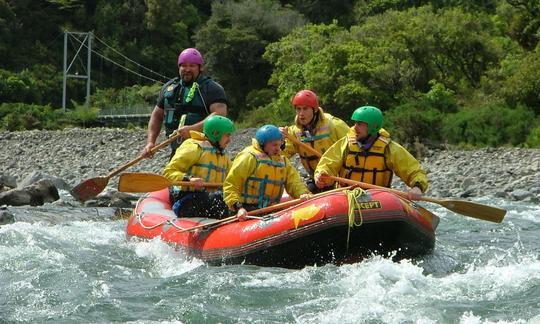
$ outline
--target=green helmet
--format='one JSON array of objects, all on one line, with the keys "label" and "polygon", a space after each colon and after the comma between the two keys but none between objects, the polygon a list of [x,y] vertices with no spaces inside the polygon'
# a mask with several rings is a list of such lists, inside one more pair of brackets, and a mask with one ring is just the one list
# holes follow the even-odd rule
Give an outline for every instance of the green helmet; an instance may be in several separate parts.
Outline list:
[{"label": "green helmet", "polygon": [[207,119],[204,123],[203,132],[208,139],[212,142],[219,142],[224,134],[231,134],[235,132],[235,127],[232,121],[225,117],[218,115],[213,115]]},{"label": "green helmet", "polygon": [[356,122],[364,122],[368,124],[368,135],[372,136],[376,134],[382,127],[384,119],[383,115],[380,109],[373,106],[363,106],[356,109],[353,113],[351,119]]}]

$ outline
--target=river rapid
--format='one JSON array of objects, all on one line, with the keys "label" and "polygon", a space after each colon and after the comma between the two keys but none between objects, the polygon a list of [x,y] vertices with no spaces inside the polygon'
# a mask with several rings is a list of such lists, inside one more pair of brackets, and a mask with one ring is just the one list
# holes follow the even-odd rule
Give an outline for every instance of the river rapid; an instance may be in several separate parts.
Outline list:
[{"label": "river rapid", "polygon": [[[73,203],[67,191],[61,190],[61,202],[37,207],[8,207],[16,222],[0,225],[0,323],[111,323],[375,323],[540,323],[540,218],[538,170],[539,151],[486,149],[473,152],[432,152],[421,161],[429,172],[431,183],[430,196],[460,198],[506,209],[508,213],[501,224],[465,217],[436,204],[420,203],[441,218],[437,231],[435,251],[421,258],[392,262],[389,257],[373,256],[358,263],[340,266],[330,265],[311,266],[300,270],[242,265],[213,267],[193,259],[158,240],[147,241],[125,240],[126,219],[115,215],[115,208],[78,205]],[[40,161],[24,146],[17,146],[14,140],[33,138],[37,133],[0,135],[0,143],[13,160],[7,171],[19,179],[31,170],[41,170],[64,179],[73,186],[82,179],[103,174],[128,160],[125,155],[117,156],[113,152],[123,145],[142,147],[145,134],[129,135],[126,144],[118,144],[99,161],[93,155],[98,148],[120,140],[105,133],[102,144],[89,137],[94,149],[86,149],[83,141],[73,154],[84,154],[86,159],[64,161],[64,151],[48,142],[34,151],[54,148],[58,161]],[[55,134],[47,133],[41,136],[55,142]],[[159,165],[145,170],[143,165],[140,170],[157,172]],[[9,157],[3,154],[0,158],[4,166]],[[73,141],[73,136],[65,136],[65,141]],[[72,172],[62,164],[71,164]],[[492,176],[492,170],[499,170],[499,174]],[[141,139],[135,142],[130,135]]]},{"label": "river rapid", "polygon": [[[312,266],[299,270],[241,265],[213,267],[196,260],[190,260],[182,253],[159,241],[126,241],[124,220],[94,214],[86,217],[73,209],[73,217],[51,217],[46,221],[20,221],[0,227],[0,323],[30,322],[43,323],[98,323],[117,322],[140,323],[394,323],[540,323],[540,209],[538,205],[495,199],[479,198],[474,201],[507,209],[508,213],[503,223],[497,224],[462,216],[436,205],[424,204],[441,217],[434,253],[418,259],[393,262],[388,258],[373,256],[359,263],[340,266],[328,265]],[[41,214],[69,215],[68,209],[46,211],[39,208]],[[31,209],[24,211],[31,220]]]}]

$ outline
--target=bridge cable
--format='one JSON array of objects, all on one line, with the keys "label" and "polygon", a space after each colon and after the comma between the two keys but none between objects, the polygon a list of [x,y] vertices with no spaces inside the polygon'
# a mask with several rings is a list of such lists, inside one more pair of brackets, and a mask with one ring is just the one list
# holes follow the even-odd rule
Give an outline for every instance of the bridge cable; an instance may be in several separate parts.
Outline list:
[{"label": "bridge cable", "polygon": [[[109,62],[121,68],[138,76],[158,83],[163,84],[164,82],[155,79],[141,74],[129,68],[122,65],[122,64],[118,63],[93,49],[91,49],[92,52]],[[80,43],[83,47],[87,48],[87,45],[78,39],[74,38],[76,41]],[[141,66],[143,65],[138,64]]]},{"label": "bridge cable", "polygon": [[142,65],[132,60],[121,53],[106,43],[94,34],[93,33],[94,38],[110,49],[122,57],[136,65],[166,80],[172,79],[157,72],[153,71],[153,70]]}]

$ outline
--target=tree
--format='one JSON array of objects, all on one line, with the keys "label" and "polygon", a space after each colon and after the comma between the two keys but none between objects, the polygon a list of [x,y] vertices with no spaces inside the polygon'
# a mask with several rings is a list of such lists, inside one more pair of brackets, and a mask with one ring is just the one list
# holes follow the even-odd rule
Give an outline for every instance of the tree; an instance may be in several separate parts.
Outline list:
[{"label": "tree", "polygon": [[340,28],[336,24],[309,26],[296,30],[276,43],[269,46],[265,55],[275,66],[271,82],[277,85],[281,97],[272,104],[276,107],[282,107],[294,92],[305,87],[313,89],[319,96],[324,106],[340,116],[346,116],[358,105],[369,103],[389,108],[419,97],[431,90],[432,82],[440,83],[446,88],[459,94],[478,86],[486,71],[497,63],[504,54],[499,42],[493,41],[499,34],[486,15],[468,13],[456,8],[435,11],[429,6],[399,12],[391,10],[379,15],[368,18],[363,24],[352,26],[349,32]]},{"label": "tree", "polygon": [[233,116],[237,115],[239,110],[245,105],[246,96],[252,91],[265,87],[271,72],[271,65],[262,58],[266,46],[270,43],[276,41],[296,27],[304,24],[304,19],[295,11],[281,6],[276,0],[245,0],[238,2],[215,2],[212,7],[212,15],[205,25],[195,35],[197,47],[202,53],[205,59],[207,68],[215,78],[223,84],[230,100]]},{"label": "tree", "polygon": [[[329,104],[328,97],[333,95],[332,88],[322,92],[322,85],[311,83],[307,71],[308,66],[315,67],[309,70],[318,72],[332,70],[331,67],[319,65],[312,59],[314,55],[328,47],[338,50],[336,45],[343,37],[348,38],[346,30],[338,25],[336,21],[327,25],[323,24],[317,25],[309,24],[301,28],[296,29],[279,41],[271,44],[267,47],[264,56],[274,67],[272,74],[269,80],[269,84],[276,87],[279,96],[270,106],[273,111],[283,112],[283,115],[290,115],[289,111],[290,107],[290,100],[295,93],[301,89],[309,88],[315,91],[320,98],[321,104],[325,107]],[[328,74],[327,81],[333,82],[332,76]],[[324,54],[320,55],[324,58]],[[334,66],[332,62],[330,66]]]},{"label": "tree", "polygon": [[484,91],[489,94],[498,97],[503,98],[510,106],[514,107],[520,104],[531,107],[537,116],[540,116],[540,55],[536,52],[528,52],[519,54],[513,53],[508,55],[497,68],[492,71],[489,76],[490,78],[484,82]]},{"label": "tree", "polygon": [[536,0],[507,0],[508,3],[514,7],[517,11],[511,24],[511,28],[510,33],[515,36],[517,40],[522,46],[528,50],[533,50],[537,45],[540,39],[540,1]]},{"label": "tree", "polygon": [[283,5],[289,5],[296,10],[297,10],[307,18],[311,23],[318,24],[323,23],[328,24],[335,20],[339,22],[340,25],[345,26],[350,26],[353,21],[353,9],[357,1],[345,0],[294,0],[290,1],[281,1]]},{"label": "tree", "polygon": [[14,41],[16,33],[17,27],[17,21],[14,13],[12,9],[5,0],[0,0],[0,57],[2,57],[0,68],[9,68],[13,60],[13,51],[11,51]]}]

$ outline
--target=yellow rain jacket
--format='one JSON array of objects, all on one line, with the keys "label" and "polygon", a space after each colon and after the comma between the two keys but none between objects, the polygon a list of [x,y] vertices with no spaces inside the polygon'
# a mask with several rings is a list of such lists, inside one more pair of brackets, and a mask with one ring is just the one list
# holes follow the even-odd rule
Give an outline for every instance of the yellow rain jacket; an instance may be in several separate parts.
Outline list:
[{"label": "yellow rain jacket", "polygon": [[[324,112],[319,106],[318,113],[318,120],[312,135],[306,133],[303,126],[295,118],[295,125],[289,126],[288,131],[289,136],[297,138],[300,141],[309,145],[322,154],[333,144],[347,134],[349,127],[344,121],[329,114]],[[286,145],[283,154],[289,158],[298,152],[302,165],[312,178],[315,170],[320,158],[313,155],[304,148],[286,139]]]},{"label": "yellow rain jacket", "polygon": [[286,189],[289,195],[294,198],[298,198],[300,195],[310,193],[308,189],[303,182],[298,172],[287,158],[281,155],[269,157],[260,147],[254,138],[251,146],[247,147],[237,155],[226,178],[223,186],[224,200],[231,210],[237,201],[244,204],[258,205],[258,208],[263,208],[280,201],[284,189]]},{"label": "yellow rain jacket", "polygon": [[[390,134],[382,128],[379,132],[379,137],[367,151],[363,150],[358,144],[356,140],[356,133],[351,126],[348,135],[337,142],[325,152],[318,165],[315,172],[315,178],[322,172],[326,173],[333,176],[338,176],[350,179],[387,187],[391,187],[392,173],[394,173],[406,184],[410,187],[418,186],[424,193],[428,188],[428,180],[425,172],[418,161],[403,147],[390,139]],[[328,179],[327,185],[331,185],[334,180]]]},{"label": "yellow rain jacket", "polygon": [[[224,183],[223,182],[231,165],[230,159],[226,153],[220,153],[206,138],[202,132],[190,131],[190,138],[184,141],[178,149],[163,171],[163,175],[172,181],[182,181],[189,177],[201,178],[206,182]],[[183,191],[191,191],[196,190],[192,187],[179,187]],[[210,191],[214,191],[218,189],[204,189],[203,190]]]}]

